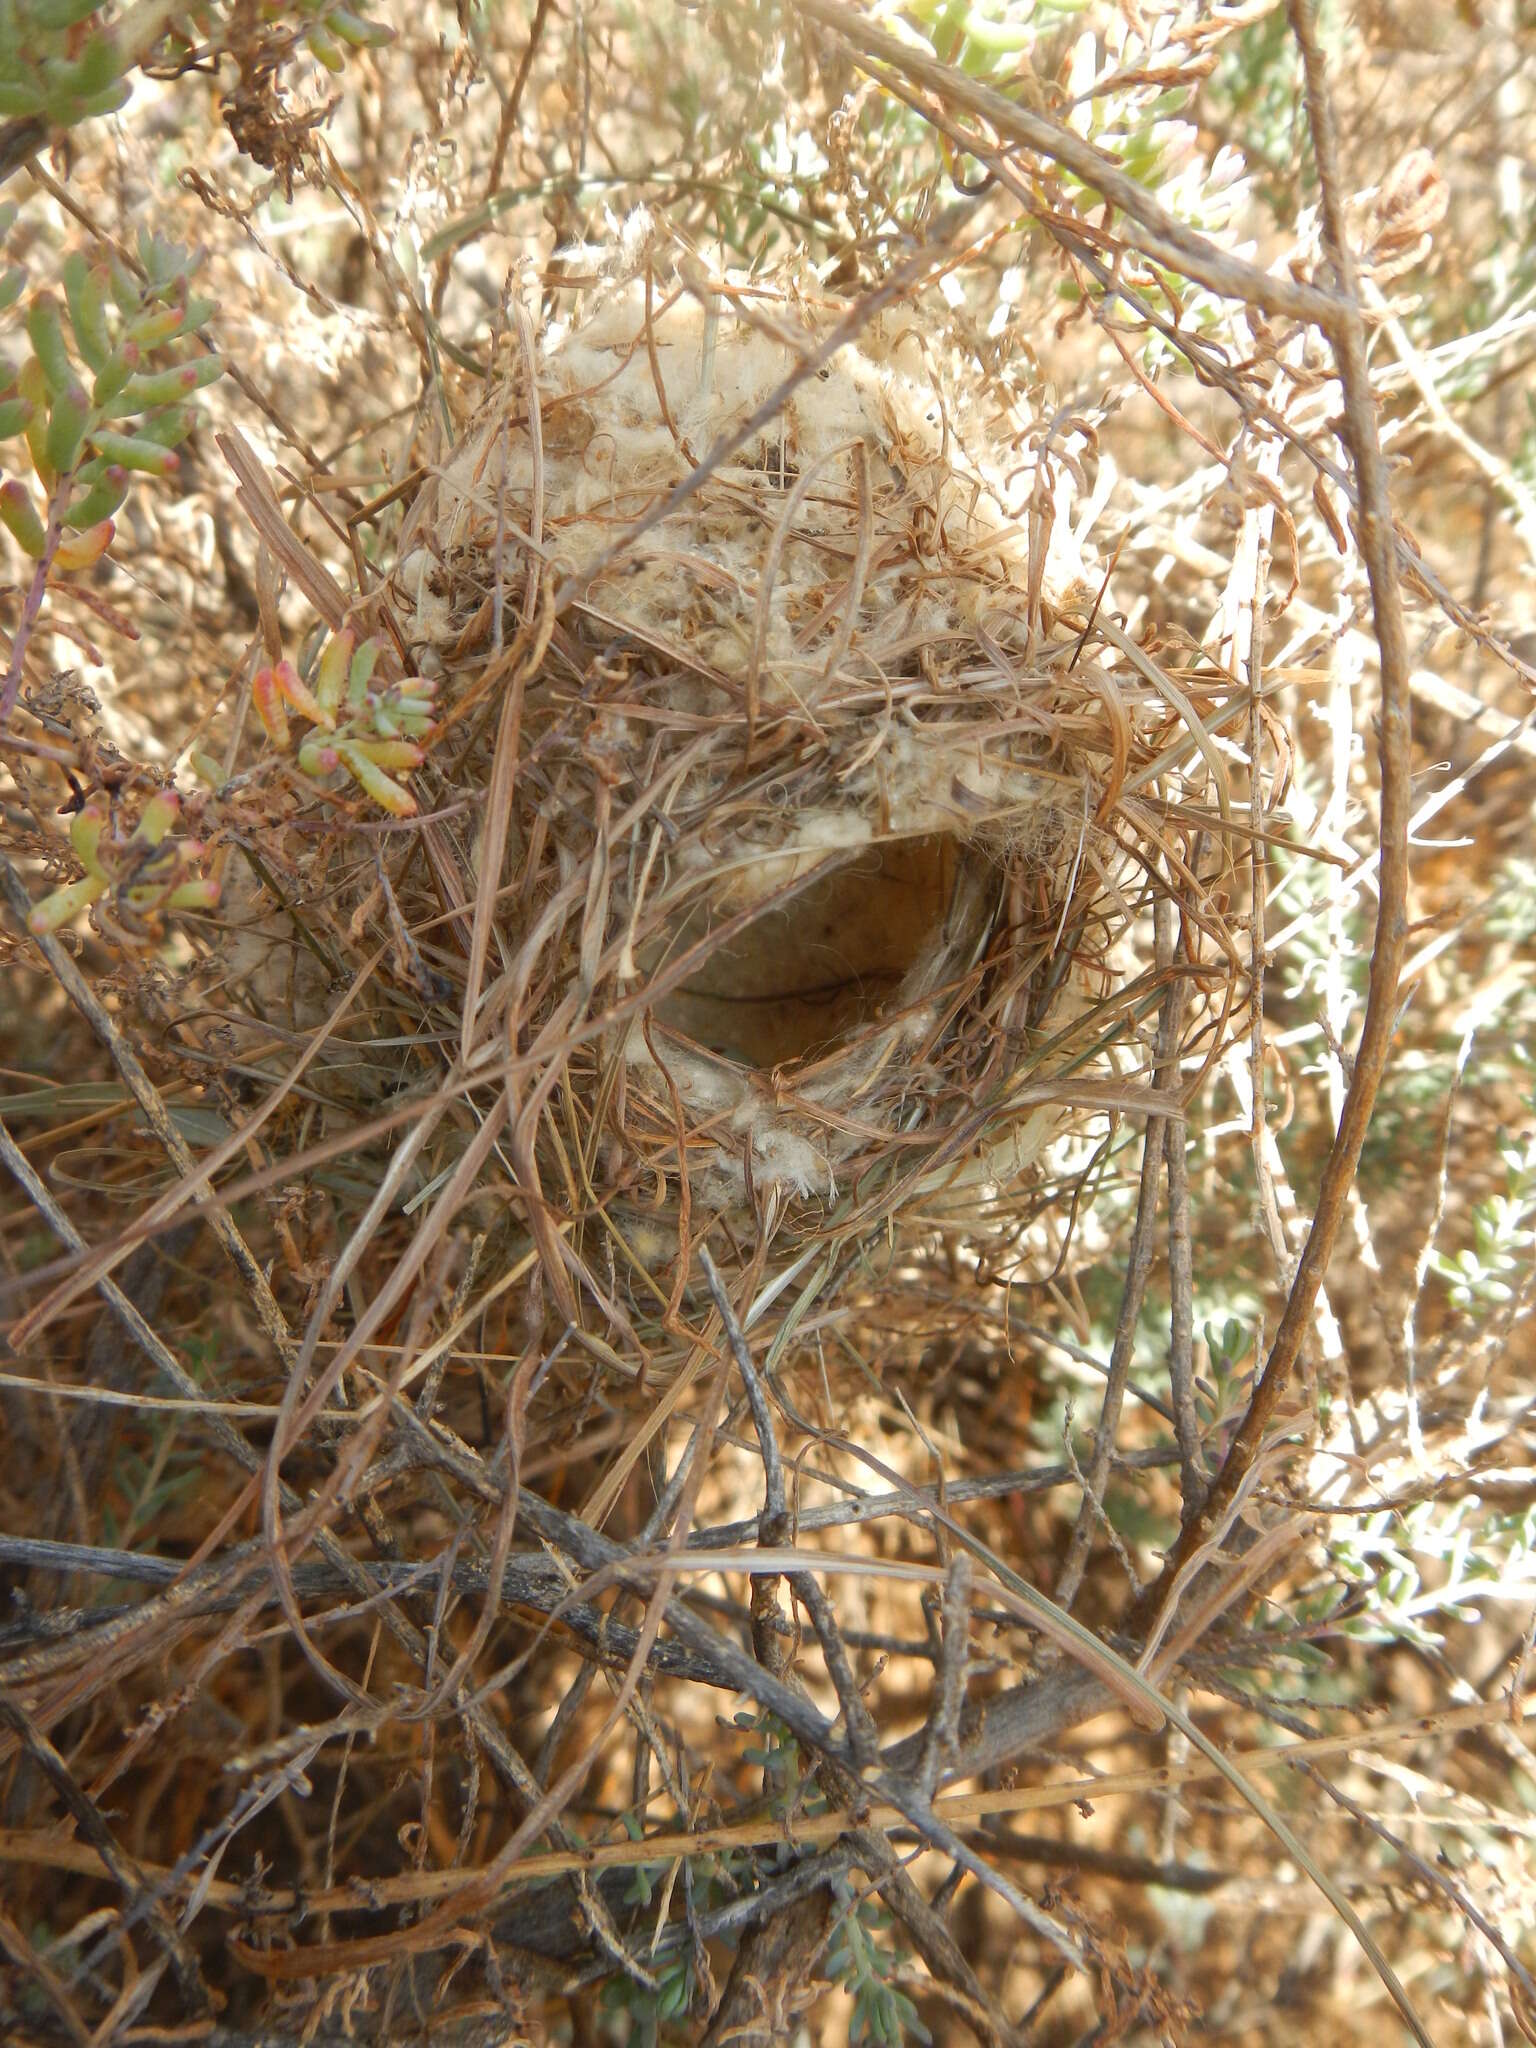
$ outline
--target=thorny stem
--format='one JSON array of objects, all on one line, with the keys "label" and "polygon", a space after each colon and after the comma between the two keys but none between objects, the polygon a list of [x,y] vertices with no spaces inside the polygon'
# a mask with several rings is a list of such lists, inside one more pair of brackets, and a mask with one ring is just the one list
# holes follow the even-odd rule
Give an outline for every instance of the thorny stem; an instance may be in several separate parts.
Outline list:
[{"label": "thorny stem", "polygon": [[1389,1054],[1397,1019],[1399,982],[1406,946],[1411,733],[1410,668],[1397,567],[1394,524],[1370,387],[1363,323],[1355,294],[1356,273],[1345,237],[1335,122],[1311,7],[1303,0],[1288,0],[1288,16],[1303,57],[1309,123],[1323,198],[1325,248],[1346,296],[1344,308],[1324,321],[1334,352],[1344,396],[1342,429],[1359,482],[1359,542],[1370,586],[1380,659],[1381,699],[1378,751],[1380,782],[1380,892],[1364,1019],[1336,1136],[1321,1179],[1314,1218],[1269,1355],[1246,1413],[1202,1508],[1183,1527],[1139,1618],[1148,1620],[1171,1594],[1179,1573],[1230,1506],[1278,1417],[1323,1282]]},{"label": "thorny stem", "polygon": [[[1299,0],[1288,0],[1291,21],[1305,65],[1308,112],[1323,195],[1326,247],[1344,296],[1325,295],[1312,312],[1333,346],[1344,398],[1341,430],[1355,473],[1359,544],[1372,596],[1381,672],[1379,906],[1364,1019],[1336,1136],[1321,1178],[1315,1215],[1269,1355],[1243,1422],[1199,1512],[1186,1520],[1157,1580],[1134,1603],[1123,1626],[1144,1641],[1177,1591],[1185,1569],[1229,1512],[1280,1411],[1323,1282],[1390,1049],[1406,942],[1411,736],[1410,667],[1398,574],[1399,552],[1371,393],[1353,263],[1344,238],[1335,124],[1310,10]],[[965,1769],[1004,1761],[1040,1738],[1039,1686],[1023,1685],[991,1703],[985,1734],[969,1742]],[[1047,1723],[1082,1717],[1102,1694],[1080,1674],[1072,1674],[1073,1699],[1054,1702]],[[844,13],[832,0],[799,0],[821,14]]]}]

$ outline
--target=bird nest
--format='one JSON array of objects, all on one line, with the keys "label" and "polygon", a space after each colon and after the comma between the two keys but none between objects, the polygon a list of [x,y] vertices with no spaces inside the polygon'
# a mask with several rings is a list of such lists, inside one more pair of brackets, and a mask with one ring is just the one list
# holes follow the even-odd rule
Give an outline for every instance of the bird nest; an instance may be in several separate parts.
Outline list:
[{"label": "bird nest", "polygon": [[[1190,841],[1229,801],[1209,723],[1232,692],[1214,675],[1196,686],[1205,714],[1096,608],[1101,573],[1085,560],[1073,435],[1039,429],[965,368],[937,322],[904,305],[862,319],[809,287],[651,278],[603,285],[578,315],[537,342],[521,314],[489,396],[407,515],[395,570],[362,617],[437,685],[446,725],[433,748],[436,918],[452,928],[462,1014],[460,1070],[511,1074],[514,1177],[560,1299],[583,1272],[611,1310],[616,1290],[677,1309],[700,1240],[771,1276],[809,1245],[866,1241],[900,1216],[982,1229],[1018,1208],[1062,1144],[1119,1110],[1163,1106],[1140,1029],[1171,967],[1150,959],[1153,898],[1190,894]],[[1195,922],[1214,920],[1208,883]]]}]

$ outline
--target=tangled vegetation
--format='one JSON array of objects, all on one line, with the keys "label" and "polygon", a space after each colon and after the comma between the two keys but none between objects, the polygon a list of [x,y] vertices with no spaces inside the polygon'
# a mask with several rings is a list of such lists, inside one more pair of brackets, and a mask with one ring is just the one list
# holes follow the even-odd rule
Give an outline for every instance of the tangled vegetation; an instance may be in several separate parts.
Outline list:
[{"label": "tangled vegetation", "polygon": [[1518,6],[1087,0],[525,0],[513,7],[13,0],[0,8],[0,976],[0,1577],[0,2035],[23,2044],[624,2043],[1536,2040],[1536,1776],[1524,1727],[1536,1586],[1530,1379],[1536,1167],[1531,761],[1536,756],[1534,31]]}]

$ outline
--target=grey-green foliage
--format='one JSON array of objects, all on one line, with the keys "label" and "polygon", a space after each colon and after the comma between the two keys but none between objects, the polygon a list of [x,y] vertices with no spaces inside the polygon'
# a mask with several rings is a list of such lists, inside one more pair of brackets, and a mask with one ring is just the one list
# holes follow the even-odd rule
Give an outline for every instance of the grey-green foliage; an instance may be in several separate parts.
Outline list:
[{"label": "grey-green foliage", "polygon": [[825,1966],[828,1977],[850,1995],[853,2005],[848,2037],[851,2044],[883,2044],[883,2048],[899,2048],[908,2040],[928,2045],[932,2039],[909,1996],[889,1980],[905,1959],[901,1952],[881,1938],[889,1929],[889,1915],[868,1898],[854,1903],[852,1890],[845,1884],[838,1886],[843,1913],[828,1951]]},{"label": "grey-green foliage", "polygon": [[1448,1623],[1481,1623],[1489,1609],[1503,1607],[1516,1615],[1529,1612],[1536,1589],[1536,1510],[1486,1514],[1475,1490],[1469,1488],[1456,1498],[1427,1500],[1405,1510],[1380,1510],[1347,1527],[1331,1544],[1331,1560],[1344,1578],[1370,1587],[1361,1613],[1342,1624],[1345,1632],[1370,1642],[1406,1641],[1430,1648],[1443,1644]]},{"label": "grey-green foliage", "polygon": [[1504,1169],[1504,1185],[1475,1205],[1471,1215],[1472,1242],[1449,1254],[1436,1250],[1432,1269],[1448,1283],[1453,1304],[1475,1315],[1513,1303],[1522,1284],[1529,1281],[1536,1252],[1536,1129],[1536,1062],[1520,1047],[1513,1055],[1524,1066],[1527,1080],[1521,1129],[1500,1131],[1497,1152]]},{"label": "grey-green foliage", "polygon": [[670,2026],[688,2017],[697,1985],[690,1951],[663,1959],[654,1970],[654,1989],[625,1974],[616,1975],[604,1984],[600,2003],[607,2011],[624,2013],[630,2021],[629,2048],[655,2048]]},{"label": "grey-green foliage", "polygon": [[[854,2003],[848,2037],[851,2044],[928,2044],[931,2039],[909,1997],[891,1980],[906,1959],[889,1939],[890,1917],[871,1899],[859,1899],[845,1879],[835,1886],[840,1915],[820,1967],[821,1976],[848,1994]],[[698,1989],[690,1948],[680,1948],[657,1959],[650,1986],[631,1974],[617,1973],[603,1986],[604,2009],[627,2016],[633,2048],[654,2048],[692,2012]],[[798,1740],[773,1714],[743,1710],[735,1715],[735,1725],[753,1738],[742,1753],[743,1761],[763,1771],[764,1787],[775,1816],[788,1825],[794,1815],[822,1810],[827,1802],[807,1775]],[[689,1861],[695,1911],[706,1914],[717,1898],[736,1897],[752,1886],[751,1867],[746,1857],[706,1855]],[[666,1866],[637,1866],[631,1875],[629,1902],[649,1905]]]},{"label": "grey-green foliage", "polygon": [[1203,98],[1217,127],[1240,140],[1246,158],[1262,179],[1263,198],[1283,220],[1294,218],[1299,196],[1315,185],[1302,108],[1299,64],[1284,9],[1278,7],[1255,20],[1223,45]]}]

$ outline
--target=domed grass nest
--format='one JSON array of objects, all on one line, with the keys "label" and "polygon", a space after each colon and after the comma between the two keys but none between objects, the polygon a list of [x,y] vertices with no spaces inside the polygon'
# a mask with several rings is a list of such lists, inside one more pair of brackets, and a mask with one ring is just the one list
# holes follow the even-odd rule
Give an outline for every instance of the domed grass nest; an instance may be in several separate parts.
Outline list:
[{"label": "domed grass nest", "polygon": [[[1228,802],[1217,748],[1183,692],[1095,611],[1101,579],[1072,523],[1084,478],[1072,442],[1017,416],[955,355],[941,322],[903,305],[864,320],[811,286],[653,278],[604,283],[575,318],[536,341],[522,314],[489,397],[407,515],[396,567],[372,611],[409,670],[436,677],[448,724],[432,755],[448,789],[424,795],[423,808],[459,809],[462,886],[445,911],[466,962],[460,1054],[469,1071],[505,1060],[517,1102],[517,1172],[538,1246],[563,1295],[574,1267],[610,1302],[615,1271],[675,1312],[699,1240],[764,1272],[789,1265],[806,1243],[843,1243],[903,1216],[981,1231],[1014,1212],[1053,1140],[1121,1108],[1163,1107],[1137,1027],[1159,1000],[1148,913],[1155,894],[1190,890],[1189,840]],[[1221,724],[1226,681],[1208,677],[1205,716]]]}]

